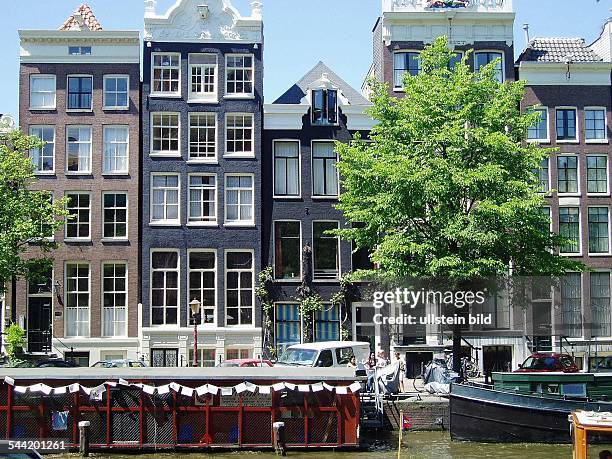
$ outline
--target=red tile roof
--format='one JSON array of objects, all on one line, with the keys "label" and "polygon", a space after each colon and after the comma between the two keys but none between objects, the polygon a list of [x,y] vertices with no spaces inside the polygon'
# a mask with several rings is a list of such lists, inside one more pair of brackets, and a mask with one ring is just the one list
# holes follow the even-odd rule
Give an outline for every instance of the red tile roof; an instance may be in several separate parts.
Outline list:
[{"label": "red tile roof", "polygon": [[98,21],[91,8],[87,4],[83,4],[77,8],[73,14],[67,19],[60,29],[61,30],[81,30],[102,31],[102,26]]}]

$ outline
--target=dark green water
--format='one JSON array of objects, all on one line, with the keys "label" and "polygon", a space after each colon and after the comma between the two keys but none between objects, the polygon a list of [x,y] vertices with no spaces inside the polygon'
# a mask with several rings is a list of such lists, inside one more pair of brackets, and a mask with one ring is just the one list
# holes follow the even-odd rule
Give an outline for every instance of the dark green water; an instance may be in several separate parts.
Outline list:
[{"label": "dark green water", "polygon": [[[401,458],[428,459],[559,459],[572,459],[571,445],[499,444],[490,444],[451,442],[447,432],[414,432],[404,436]],[[306,452],[288,451],[288,459],[397,459],[397,437],[390,437],[386,439],[371,442],[368,451],[348,452],[335,452],[328,450]],[[244,452],[201,454],[190,454],[182,453],[157,453],[149,455],[118,455],[100,454],[92,455],[93,458],[128,459],[233,459],[239,458],[258,459],[280,459],[272,452]],[[62,456],[51,456],[55,459],[75,459],[76,455],[64,455]]]}]

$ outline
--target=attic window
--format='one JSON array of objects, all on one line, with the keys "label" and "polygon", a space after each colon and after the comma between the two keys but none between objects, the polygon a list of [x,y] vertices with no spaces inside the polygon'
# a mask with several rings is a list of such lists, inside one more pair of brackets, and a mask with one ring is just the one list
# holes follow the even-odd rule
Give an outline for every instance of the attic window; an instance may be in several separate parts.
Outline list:
[{"label": "attic window", "polygon": [[312,123],[315,125],[323,125],[336,124],[338,119],[337,112],[337,91],[330,89],[312,90]]},{"label": "attic window", "polygon": [[91,46],[70,46],[69,49],[69,55],[90,55],[92,54],[92,50]]}]

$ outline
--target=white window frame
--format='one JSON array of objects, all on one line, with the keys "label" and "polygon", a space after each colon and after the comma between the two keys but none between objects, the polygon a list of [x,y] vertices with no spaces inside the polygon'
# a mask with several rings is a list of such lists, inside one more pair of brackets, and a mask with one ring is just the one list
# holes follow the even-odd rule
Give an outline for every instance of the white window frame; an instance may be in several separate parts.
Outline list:
[{"label": "white window frame", "polygon": [[[127,260],[105,260],[101,262],[101,283],[100,287],[101,291],[101,310],[102,314],[101,321],[101,336],[107,338],[124,338],[128,336],[129,317],[128,313],[129,307],[129,266]],[[114,332],[111,336],[104,333],[105,327],[105,318],[104,309],[110,309],[104,306],[104,295],[106,292],[104,288],[104,281],[105,277],[104,272],[105,265],[125,265],[125,291],[112,290],[107,293],[124,293],[125,295],[125,334],[116,334],[116,326],[117,322],[116,317],[116,310],[122,307],[113,306],[113,328]],[[112,279],[118,279],[114,275]]]},{"label": "white window frame", "polygon": [[312,276],[313,282],[319,282],[323,283],[328,282],[335,282],[340,279],[342,271],[342,261],[341,246],[341,242],[340,238],[336,235],[337,243],[337,249],[338,273],[335,278],[325,278],[323,279],[315,277],[315,248],[314,225],[316,223],[336,223],[339,230],[341,227],[341,222],[337,220],[323,219],[311,220],[312,253],[312,257],[311,261],[312,265]]},{"label": "white window frame", "polygon": [[[550,194],[551,190],[553,189],[552,184],[552,176],[551,171],[552,167],[551,160],[552,158],[553,157],[549,156],[543,159],[543,161],[547,161],[547,174],[548,186],[547,190],[543,191],[539,191],[539,193],[545,195]],[[556,156],[555,159],[556,161]]]},{"label": "white window frame", "polygon": [[[224,98],[247,98],[254,99],[255,84],[256,78],[255,71],[255,55],[252,53],[229,53],[225,55],[225,64],[224,87]],[[251,86],[251,92],[247,93],[230,93],[227,91],[228,79],[228,73],[229,69],[228,64],[228,57],[251,57],[252,62],[251,71],[252,75]]]},{"label": "white window frame", "polygon": [[[158,328],[168,328],[175,329],[180,327],[181,319],[181,255],[179,249],[169,248],[151,248],[149,254],[149,323],[151,327]],[[175,270],[173,269],[163,268],[163,272],[177,272],[177,324],[166,324],[166,316],[165,311],[167,307],[165,300],[166,295],[164,295],[164,304],[163,308],[164,312],[164,324],[153,324],[153,307],[152,303],[153,297],[153,276],[154,272],[153,265],[153,254],[157,252],[171,252],[177,254],[177,266]],[[166,289],[166,287],[164,283],[164,293]]]},{"label": "white window frame", "polygon": [[[197,269],[193,271],[199,273],[211,271],[214,272],[215,279],[214,282],[214,293],[215,297],[214,314],[214,319],[212,324],[204,324],[201,319],[198,325],[199,326],[210,328],[216,328],[218,325],[218,301],[219,303],[218,288],[219,283],[218,274],[218,253],[217,249],[211,248],[200,248],[187,249],[187,283],[188,301],[191,301],[190,294],[191,288],[190,275],[191,271],[190,264],[190,255],[193,253],[210,253],[214,254],[215,262],[214,270],[203,270]],[[187,312],[187,323],[190,324],[191,312],[189,309]],[[202,306],[201,304],[200,315],[202,320]]]},{"label": "white window frame", "polygon": [[[219,205],[218,192],[218,179],[217,174],[213,173],[188,173],[187,192],[187,226],[218,226],[219,213],[218,210]],[[196,176],[200,176],[215,177],[215,184],[213,188],[214,198],[214,205],[215,215],[213,220],[207,221],[191,221],[191,178]]]},{"label": "white window frame", "polygon": [[[57,106],[57,79],[56,75],[50,74],[30,74],[29,79],[29,110],[34,111],[39,111],[56,110]],[[36,79],[46,79],[53,80],[54,91],[53,92],[53,104],[48,106],[34,106],[32,102],[32,97],[33,93],[32,88],[33,84],[31,83]],[[51,92],[43,92],[43,94],[51,94]]]},{"label": "white window frame", "polygon": [[[557,178],[557,183],[555,184],[555,188],[557,191],[558,196],[563,197],[571,196],[573,197],[581,195],[581,188],[582,184],[581,175],[581,159],[579,154],[573,153],[559,152],[555,157],[555,167]],[[559,192],[559,169],[558,158],[563,156],[570,156],[576,158],[577,170],[577,192]],[[549,171],[550,169],[550,162],[549,164]]]},{"label": "white window frame", "polygon": [[[188,153],[188,163],[207,163],[214,164],[218,163],[218,156],[219,146],[218,137],[219,139],[218,130],[218,118],[217,113],[213,112],[190,112],[188,116],[189,126]],[[212,116],[214,120],[214,155],[210,157],[201,158],[193,157],[191,155],[192,133],[192,118],[196,117],[199,116]],[[180,134],[180,127],[179,132]]]},{"label": "white window frame", "polygon": [[[582,127],[580,120],[579,112],[577,106],[554,106],[554,112],[555,116],[554,125],[555,139],[557,144],[580,144],[580,130]],[[557,110],[574,110],[575,114],[576,124],[575,130],[576,130],[576,139],[558,139],[557,132]]]},{"label": "white window frame", "polygon": [[[68,74],[66,77],[66,90],[65,94],[66,100],[66,112],[71,113],[77,113],[81,112],[84,113],[93,112],[94,100],[94,93],[95,95],[94,86],[94,76],[91,74]],[[91,95],[91,102],[89,108],[69,108],[70,91],[69,90],[69,82],[70,78],[87,78],[91,79],[92,88]]]},{"label": "white window frame", "polygon": [[[103,175],[129,175],[130,165],[130,132],[129,125],[104,125],[103,128],[102,138],[103,146],[103,152],[102,165]],[[105,169],[106,159],[106,149],[107,145],[106,138],[106,129],[124,129],[127,134],[125,144],[126,148],[125,161],[126,166],[124,170],[113,171],[109,171]],[[110,143],[114,145],[119,145],[119,142],[115,141]],[[112,157],[115,158],[115,162],[118,157],[115,149],[115,155]]]},{"label": "white window frame", "polygon": [[[92,175],[93,148],[93,125],[66,125],[65,130],[65,174],[68,175]],[[90,133],[90,137],[89,142],[84,142],[80,140],[75,143],[79,145],[84,144],[89,144],[89,155],[88,159],[89,167],[87,170],[71,171],[68,169],[69,165],[69,141],[68,130],[70,129],[88,129]]]},{"label": "white window frame", "polygon": [[[150,175],[150,191],[149,226],[181,226],[181,174],[170,172],[152,172]],[[178,214],[177,219],[173,219],[153,220],[153,195],[155,188],[153,185],[153,178],[156,176],[174,176],[178,178],[177,186],[176,189],[178,193],[177,203],[178,209]],[[164,198],[164,210],[167,204]],[[164,186],[164,190],[169,190],[170,188]],[[165,209],[164,214],[167,213]]]},{"label": "white window frame", "polygon": [[[612,303],[612,273],[609,269],[601,268],[597,268],[589,273],[589,280],[588,284],[590,296],[592,298],[591,292],[592,288],[591,278],[591,274],[595,273],[598,274],[607,274],[610,279],[610,285],[611,289],[610,293],[611,295],[610,302]],[[597,341],[608,341],[612,335],[612,327],[611,330],[611,335],[607,336],[591,336],[590,340]],[[589,305],[591,309],[591,317],[593,317],[592,300],[590,300]],[[612,309],[612,304],[609,305]]]},{"label": "white window frame", "polygon": [[[103,110],[124,111],[129,110],[130,102],[130,76],[126,74],[110,74],[103,76]],[[107,81],[110,79],[126,79],[127,84],[126,97],[126,106],[114,105],[107,105]],[[112,94],[120,94],[120,91],[115,90]]]},{"label": "white window frame", "polygon": [[[413,49],[399,49],[393,51],[392,62],[392,87],[394,92],[404,92],[403,83],[403,74],[402,77],[402,86],[396,86],[395,75],[395,59],[397,54],[402,54],[413,53],[418,54],[420,60],[420,55],[423,50]],[[419,64],[419,74],[421,71],[421,64]],[[403,72],[406,73],[406,70]]]},{"label": "white window frame", "polygon": [[[155,112],[151,112],[150,117],[150,138],[149,155],[152,157],[181,157],[181,136],[182,132],[181,127],[181,112],[173,112],[157,111]],[[154,117],[158,115],[164,116],[168,115],[172,116],[176,116],[178,120],[178,146],[177,150],[155,150],[154,147]]]},{"label": "white window frame", "polygon": [[[231,158],[255,158],[255,118],[253,113],[231,112],[225,114],[224,144],[224,157]],[[228,152],[228,130],[228,117],[250,117],[251,121],[251,145],[252,149],[251,152],[237,152],[239,153],[231,152],[233,153]]]},{"label": "white window frame", "polygon": [[[77,222],[77,225],[81,223],[79,219],[75,220],[68,220],[68,218],[65,219],[64,230],[65,230],[64,237],[64,241],[69,242],[88,242],[92,240],[92,193],[88,191],[74,190],[64,192],[64,196],[67,200],[68,195],[85,195],[89,196],[89,218],[88,220],[89,232],[88,236],[84,237],[68,237],[68,224]],[[66,203],[66,209],[68,209],[68,203]],[[81,210],[81,207],[76,208]]]},{"label": "white window frame", "polygon": [[[607,153],[590,153],[586,155],[585,165],[586,169],[586,192],[588,196],[610,196],[610,159]],[[593,192],[588,192],[588,157],[606,157],[606,191],[601,193]]]},{"label": "white window frame", "polygon": [[[218,55],[215,53],[206,53],[189,53],[188,57],[189,79],[188,102],[201,103],[218,103],[219,81],[219,74]],[[192,92],[193,76],[193,70],[197,68],[210,68],[214,69],[214,92]],[[215,64],[191,64],[192,56],[207,55],[215,57]]]},{"label": "white window frame", "polygon": [[[587,248],[589,257],[609,257],[612,253],[612,227],[610,207],[611,206],[604,204],[600,205],[587,205],[586,222],[587,232]],[[588,212],[590,208],[607,208],[608,220],[607,230],[608,240],[608,251],[599,253],[590,251],[590,235],[589,224],[590,224]]]},{"label": "white window frame", "polygon": [[[302,281],[303,277],[303,269],[302,256],[303,240],[302,221],[293,219],[276,219],[272,221],[272,243],[273,251],[272,249],[273,257],[272,264],[273,270],[273,274],[276,282],[287,283],[293,283]],[[276,249],[275,251],[276,243],[276,223],[281,223],[283,222],[298,223],[299,227],[299,251],[298,255],[299,275],[296,279],[284,279],[276,277]]]},{"label": "white window frame", "polygon": [[[180,98],[182,90],[182,57],[181,53],[173,52],[151,52],[150,85],[150,96],[156,98]],[[177,57],[178,55],[178,91],[171,91],[167,92],[154,90],[154,84],[155,56],[166,55]],[[171,69],[176,67],[168,67]]]},{"label": "white window frame", "polygon": [[[527,108],[528,110],[539,111],[545,111],[547,119],[546,126],[546,138],[542,139],[532,139],[526,138],[527,142],[532,143],[541,143],[546,144],[550,143],[550,112],[549,107],[545,106],[532,106]],[[556,116],[556,111],[555,114]]]},{"label": "white window frame", "polygon": [[[224,226],[249,227],[255,226],[255,220],[256,222],[255,213],[255,178],[254,174],[248,173],[226,173],[224,176]],[[244,220],[227,220],[228,210],[227,212],[228,204],[228,191],[236,189],[232,187],[228,187],[227,183],[229,177],[250,177],[252,185],[251,190],[251,209],[252,219],[248,221]],[[244,190],[238,187],[239,193],[238,209],[240,215],[240,207],[241,203],[240,198],[240,190]]]},{"label": "white window frame", "polygon": [[[302,173],[301,162],[302,158],[301,151],[301,141],[298,139],[273,139],[272,164],[273,192],[273,199],[302,199]],[[298,195],[276,195],[276,142],[290,142],[297,143],[298,147],[298,154],[297,158],[298,164]]]},{"label": "white window frame", "polygon": [[502,66],[501,70],[502,78],[500,83],[504,83],[506,80],[506,59],[505,52],[499,49],[479,49],[474,51],[473,56],[473,64],[474,72],[477,73],[478,71],[476,68],[476,55],[483,53],[496,53],[501,54],[501,66]]},{"label": "white window frame", "polygon": [[[224,249],[224,305],[225,309],[224,313],[225,319],[225,326],[229,328],[236,328],[255,327],[255,287],[256,283],[255,274],[255,254],[253,249]],[[251,253],[252,267],[250,271],[252,275],[252,288],[251,286],[252,294],[252,320],[250,324],[242,324],[240,320],[240,313],[241,305],[238,306],[238,325],[229,325],[227,322],[227,275],[229,271],[227,268],[227,257],[229,253]],[[246,270],[238,270],[238,272],[246,272]],[[239,301],[240,299],[240,295],[238,295]],[[233,272],[237,270],[230,270]]]},{"label": "white window frame", "polygon": [[[92,282],[91,284],[92,267],[90,261],[81,260],[67,261],[64,262],[64,283],[65,287],[64,301],[66,312],[64,315],[64,338],[89,338],[91,335],[91,322],[92,300]],[[77,307],[73,308],[68,308],[68,296],[70,293],[68,290],[68,276],[67,269],[68,265],[87,265],[88,269],[88,289],[86,293],[89,295],[88,308]],[[67,309],[77,309],[77,320],[79,317],[79,310],[83,309],[87,309],[89,314],[88,327],[88,332],[86,336],[81,336],[77,335],[73,336],[66,333],[68,329],[67,325],[68,321]],[[80,292],[78,289],[76,292]]]},{"label": "white window frame", "polygon": [[[53,153],[52,160],[53,166],[51,170],[40,170],[36,169],[34,172],[35,175],[55,175],[56,153],[56,142],[57,134],[55,125],[29,125],[29,136],[36,136],[31,132],[35,129],[39,129],[42,130],[47,129],[51,129],[53,132],[53,142],[44,142],[44,145],[38,149],[39,151],[39,157],[43,159],[43,150],[45,145],[52,143],[53,147]],[[30,158],[31,156],[31,150],[30,152]]]},{"label": "white window frame", "polygon": [[310,147],[311,147],[311,155],[310,153],[311,161],[311,197],[314,201],[319,199],[326,200],[335,199],[337,200],[340,194],[340,179],[339,172],[337,166],[339,161],[339,157],[338,153],[334,148],[334,152],[336,155],[336,179],[337,187],[336,194],[332,195],[321,195],[315,194],[315,184],[314,153],[314,143],[321,143],[325,142],[333,145],[335,141],[328,139],[312,139]]},{"label": "white window frame", "polygon": [[[102,241],[125,241],[129,240],[129,193],[126,191],[117,190],[107,191],[102,191],[102,201],[101,205],[102,211],[102,217],[101,221],[102,231]],[[126,197],[126,236],[124,237],[109,237],[104,235],[105,227],[105,212],[106,208],[104,203],[104,199],[106,195],[116,195],[118,194],[124,194]],[[116,220],[112,223],[116,226]],[[118,209],[115,206],[114,209]]]},{"label": "white window frame", "polygon": [[[590,144],[608,144],[608,111],[606,107],[602,106],[586,106],[583,111],[585,131],[584,136],[585,134],[585,143]],[[599,110],[604,112],[604,139],[588,139],[586,133],[586,112],[589,110]]]},{"label": "white window frame", "polygon": [[[572,257],[582,257],[583,251],[583,224],[582,207],[578,205],[571,205],[559,205],[559,209],[564,208],[578,208],[578,215],[579,219],[578,224],[579,230],[578,251],[573,253],[563,252],[562,249],[564,247],[559,247],[559,253],[561,256]],[[558,211],[557,216],[557,222],[559,229],[559,235],[560,233],[560,211]]]}]

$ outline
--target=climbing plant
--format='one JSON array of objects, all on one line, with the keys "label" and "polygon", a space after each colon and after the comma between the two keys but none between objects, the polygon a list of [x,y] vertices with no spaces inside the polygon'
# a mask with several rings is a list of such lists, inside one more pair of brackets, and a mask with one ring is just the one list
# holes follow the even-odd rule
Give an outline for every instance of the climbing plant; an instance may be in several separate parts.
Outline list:
[{"label": "climbing plant", "polygon": [[255,293],[261,304],[263,313],[262,322],[262,326],[264,331],[263,344],[265,350],[272,356],[276,355],[276,350],[273,345],[271,337],[272,324],[271,313],[273,306],[270,289],[273,284],[273,268],[268,266],[258,273],[258,282],[255,291]]},{"label": "climbing plant", "polygon": [[22,350],[26,343],[26,334],[23,328],[16,324],[12,324],[6,328],[5,333],[6,352],[12,366],[15,367],[21,366],[25,362],[17,357]]}]

